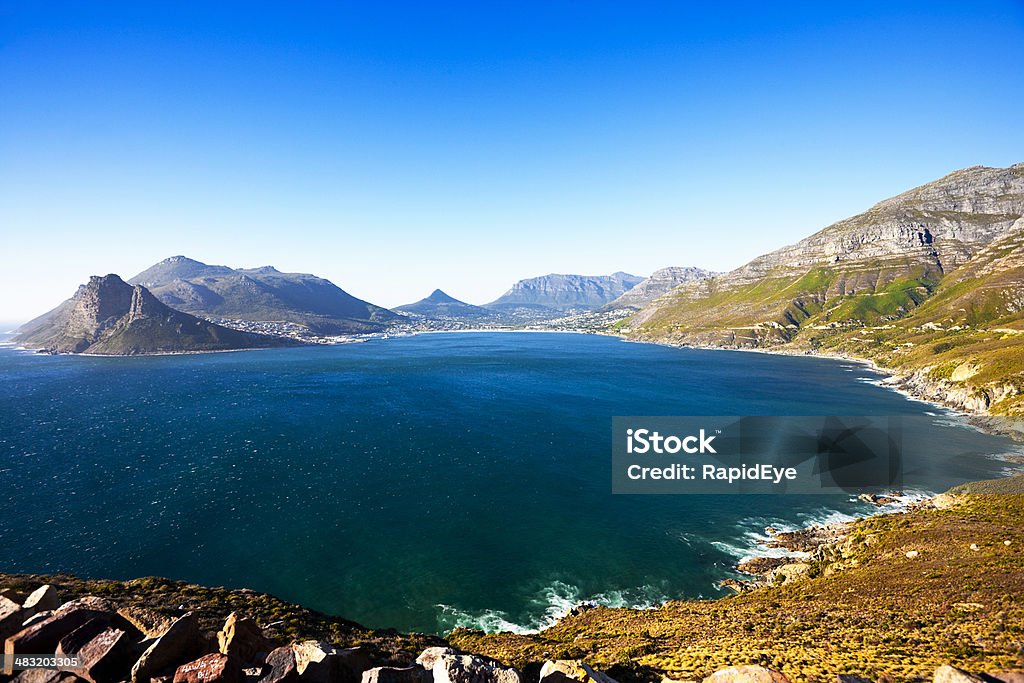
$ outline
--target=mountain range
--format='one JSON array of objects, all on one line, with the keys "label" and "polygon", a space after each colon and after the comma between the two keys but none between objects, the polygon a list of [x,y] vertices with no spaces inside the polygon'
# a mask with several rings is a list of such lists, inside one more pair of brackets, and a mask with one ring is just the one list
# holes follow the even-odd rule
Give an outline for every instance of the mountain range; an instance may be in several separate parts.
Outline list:
[{"label": "mountain range", "polygon": [[802,240],[759,257],[727,273],[718,274],[691,267],[664,268],[645,279],[622,272],[601,276],[554,274],[521,280],[496,300],[482,307],[462,302],[437,289],[423,300],[390,311],[352,296],[329,281],[312,275],[282,273],[271,267],[240,269],[209,265],[181,256],[166,259],[125,282],[113,275],[93,279],[60,307],[20,328],[16,342],[57,352],[138,353],[273,346],[267,338],[216,325],[217,321],[277,321],[303,326],[316,335],[381,331],[397,323],[415,326],[417,320],[461,321],[504,326],[562,317],[568,312],[637,311],[611,328],[631,338],[678,344],[840,354],[870,359],[896,374],[899,382],[915,393],[971,410],[1016,414],[1024,409],[1024,163],[1005,168],[970,167],[885,200],[859,214],[831,225]]},{"label": "mountain range", "polygon": [[521,280],[517,282],[499,298],[485,305],[493,310],[507,311],[519,308],[546,309],[561,312],[572,310],[594,310],[610,303],[641,282],[644,278],[622,272],[617,272],[610,275],[591,276],[570,274],[553,274]]},{"label": "mountain range", "polygon": [[899,374],[920,395],[935,395],[961,407],[1007,413],[1024,410],[1024,335],[1024,163],[1005,168],[974,167],[963,169],[879,203],[860,214],[827,227],[805,239],[762,256],[726,274],[683,284],[643,308],[620,328],[630,337],[686,344],[747,348],[774,348],[847,354],[871,359]]},{"label": "mountain range", "polygon": [[183,256],[174,256],[158,263],[130,279],[128,283],[144,285],[162,302],[178,310],[204,317],[256,321],[282,321],[304,325],[317,334],[332,334],[379,331],[397,316],[385,308],[368,303],[349,294],[328,280],[308,274],[296,273],[283,273],[270,266],[248,269],[235,269],[224,266],[205,264]]},{"label": "mountain range", "polygon": [[229,329],[166,306],[141,285],[129,285],[115,274],[95,276],[80,287],[74,296],[46,314],[22,326],[15,340],[18,344],[52,353],[76,353],[106,355],[129,355],[261,348],[292,345],[292,340]]}]

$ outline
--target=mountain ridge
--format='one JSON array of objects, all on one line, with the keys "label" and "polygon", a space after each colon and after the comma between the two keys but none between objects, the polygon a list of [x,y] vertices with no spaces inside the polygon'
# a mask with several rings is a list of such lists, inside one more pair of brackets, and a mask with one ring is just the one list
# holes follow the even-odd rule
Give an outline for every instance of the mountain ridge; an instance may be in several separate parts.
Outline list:
[{"label": "mountain ridge", "polygon": [[[917,393],[946,397],[953,406],[977,411],[1024,412],[1024,360],[1016,330],[1023,329],[1024,266],[1017,255],[1024,244],[1017,237],[1024,229],[1024,163],[1005,168],[975,167],[959,170],[880,202],[860,214],[832,224],[795,243],[756,258],[726,274],[682,285],[644,307],[619,328],[632,338],[681,344],[735,348],[774,348],[854,355],[872,360],[903,378],[915,377]],[[954,380],[942,376],[961,363],[984,369]],[[1014,333],[994,332],[993,326]]]},{"label": "mountain ridge", "polygon": [[644,278],[619,271],[610,275],[584,275],[556,273],[520,280],[502,295],[483,307],[498,310],[520,307],[540,307],[554,311],[583,310],[594,310],[610,303],[643,280]]},{"label": "mountain ridge", "polygon": [[237,270],[226,266],[212,266],[180,255],[164,259],[129,279],[129,283],[145,285],[162,302],[178,310],[202,317],[256,321],[290,322],[304,325],[316,334],[331,334],[380,331],[396,315],[387,309],[356,298],[327,279],[304,273],[284,273],[271,266]]},{"label": "mountain ridge", "polygon": [[292,341],[229,329],[166,306],[141,285],[129,285],[114,273],[103,276],[93,276],[76,291],[75,295],[51,311],[22,326],[14,338],[15,343],[52,353],[69,353],[99,355],[130,355],[247,349],[293,345]]}]

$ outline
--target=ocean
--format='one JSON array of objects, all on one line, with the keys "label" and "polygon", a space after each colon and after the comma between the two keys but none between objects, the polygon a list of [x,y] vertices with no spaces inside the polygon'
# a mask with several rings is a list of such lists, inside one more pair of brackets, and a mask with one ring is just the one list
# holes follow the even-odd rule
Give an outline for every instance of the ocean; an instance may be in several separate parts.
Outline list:
[{"label": "ocean", "polygon": [[944,411],[878,385],[882,376],[860,364],[825,359],[665,347],[585,334],[455,333],[377,339],[360,344],[198,355],[125,358],[48,356],[0,347],[0,572],[70,572],[84,577],[121,578],[156,575],[204,584],[251,588],[371,626],[442,633],[458,625],[526,632],[543,627],[579,601],[648,608],[668,599],[721,597],[717,582],[733,575],[738,558],[757,553],[767,525],[784,528],[872,513],[876,508],[848,496],[611,495],[611,417],[618,415],[933,415],[934,443],[915,443],[913,457],[925,463],[931,448],[955,435],[979,454],[928,471],[918,493],[939,491],[961,481],[999,476],[1009,465],[997,457],[1015,450],[1010,442],[962,427]]}]

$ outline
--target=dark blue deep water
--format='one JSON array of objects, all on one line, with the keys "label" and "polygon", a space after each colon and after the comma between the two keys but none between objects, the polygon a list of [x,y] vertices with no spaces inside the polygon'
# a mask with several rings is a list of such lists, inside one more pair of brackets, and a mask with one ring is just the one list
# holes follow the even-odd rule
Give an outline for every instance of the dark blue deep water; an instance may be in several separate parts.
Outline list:
[{"label": "dark blue deep water", "polygon": [[[54,572],[113,578],[158,575],[206,584],[253,588],[376,627],[444,631],[459,623],[495,628],[535,628],[579,599],[646,606],[671,597],[717,596],[716,585],[768,524],[779,526],[868,512],[871,508],[842,496],[613,496],[610,492],[610,428],[613,415],[851,415],[922,414],[936,409],[871,383],[879,377],[861,366],[834,361],[632,344],[605,337],[561,334],[467,333],[399,338],[332,347],[149,358],[49,357],[0,348],[0,571]],[[997,476],[1006,463],[977,455],[929,477],[934,491],[967,479]],[[1010,449],[1003,441],[961,428],[936,425],[935,439],[954,430],[994,454]]]}]

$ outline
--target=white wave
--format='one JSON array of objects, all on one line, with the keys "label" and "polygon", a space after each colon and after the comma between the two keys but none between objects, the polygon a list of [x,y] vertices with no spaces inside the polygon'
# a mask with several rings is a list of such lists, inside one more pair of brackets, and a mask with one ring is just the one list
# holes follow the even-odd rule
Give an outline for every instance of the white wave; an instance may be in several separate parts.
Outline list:
[{"label": "white wave", "polygon": [[531,615],[524,623],[517,623],[506,611],[489,609],[476,611],[464,610],[451,605],[437,604],[441,612],[438,617],[439,626],[446,630],[458,627],[478,629],[490,633],[502,631],[518,634],[532,634],[551,627],[575,608],[581,606],[603,606],[613,608],[654,609],[669,599],[662,591],[652,586],[645,586],[633,589],[607,591],[584,597],[578,587],[562,581],[555,581],[540,590],[536,596],[530,600],[532,606]]}]

